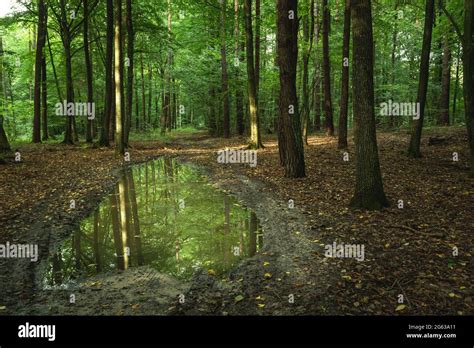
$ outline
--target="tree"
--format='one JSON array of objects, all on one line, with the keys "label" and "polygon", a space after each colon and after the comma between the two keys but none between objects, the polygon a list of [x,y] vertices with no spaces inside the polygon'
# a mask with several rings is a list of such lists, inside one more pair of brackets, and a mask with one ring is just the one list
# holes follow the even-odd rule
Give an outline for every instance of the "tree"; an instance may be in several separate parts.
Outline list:
[{"label": "tree", "polygon": [[371,0],[351,0],[351,7],[353,42],[353,67],[352,72],[354,127],[356,165],[356,182],[354,195],[350,203],[351,207],[367,209],[380,209],[389,205],[384,192],[379,162],[376,135],[374,104],[373,61],[373,45]]},{"label": "tree", "polygon": [[261,140],[259,123],[257,101],[256,82],[256,78],[253,53],[253,38],[251,12],[251,0],[244,0],[245,27],[246,33],[246,47],[247,69],[247,77],[248,97],[250,121],[250,142],[249,147],[256,149],[264,147]]},{"label": "tree", "polygon": [[104,114],[100,139],[100,146],[110,146],[110,139],[109,128],[113,112],[112,104],[113,102],[113,79],[112,81],[113,73],[113,55],[114,33],[114,21],[113,0],[107,0],[106,10],[107,14],[106,44],[105,65],[105,91]]},{"label": "tree", "polygon": [[301,177],[305,177],[305,168],[303,142],[301,135],[301,128],[296,89],[296,71],[298,59],[298,5],[297,0],[277,0],[277,54],[278,58],[280,86],[279,103],[279,116],[278,143],[280,154],[280,158],[285,170],[285,176],[293,178]]},{"label": "tree", "polygon": [[[86,71],[87,93],[87,101],[90,105],[94,102],[93,93],[93,78],[92,61],[90,56],[89,41],[89,5],[88,0],[83,0],[83,9],[84,13],[83,26],[83,36],[84,48]],[[88,118],[87,122],[86,131],[86,142],[92,143],[93,139],[93,120]]]},{"label": "tree", "polygon": [[420,65],[419,82],[417,98],[417,103],[419,103],[419,118],[414,123],[407,155],[412,158],[420,158],[421,154],[420,147],[423,124],[427,90],[428,85],[430,53],[432,34],[434,15],[434,0],[426,0],[425,11],[425,18],[423,40]]},{"label": "tree", "polygon": [[115,11],[116,9],[114,32],[114,71],[115,93],[115,118],[116,122],[115,133],[115,145],[116,153],[123,155],[125,151],[123,133],[123,114],[122,93],[123,87],[122,70],[122,37],[121,33],[122,17],[122,0],[115,0]]},{"label": "tree", "polygon": [[221,47],[221,82],[223,102],[223,138],[230,138],[230,106],[228,84],[227,62],[226,55],[226,12],[227,0],[221,0],[221,27],[220,31]]},{"label": "tree", "polygon": [[443,47],[442,64],[441,92],[440,96],[439,105],[440,108],[438,120],[438,124],[441,125],[447,126],[450,124],[449,115],[450,90],[451,74],[451,52],[449,42],[448,35],[444,34],[442,46]]},{"label": "tree", "polygon": [[309,103],[309,72],[308,70],[309,66],[309,62],[313,40],[312,41],[313,32],[313,28],[310,28],[310,24],[309,17],[313,18],[314,6],[314,0],[311,1],[308,7],[308,0],[305,0],[306,9],[307,13],[304,15],[303,24],[303,69],[303,75],[302,80],[303,86],[302,124],[302,134],[304,143],[307,144],[307,140],[309,119],[310,108]]},{"label": "tree", "polygon": [[324,84],[323,88],[324,90],[324,102],[325,122],[326,134],[329,136],[334,136],[333,113],[332,107],[330,75],[331,74],[330,69],[329,46],[329,34],[330,16],[330,12],[328,4],[328,0],[322,0],[323,20],[322,32],[323,40],[323,72]]},{"label": "tree", "polygon": [[[49,2],[50,8],[60,28],[61,40],[63,45],[65,62],[66,88],[66,102],[74,104],[74,91],[72,69],[72,58],[73,54],[72,49],[72,42],[76,35],[78,34],[81,22],[80,21],[75,24],[76,20],[76,13],[83,1],[78,2],[76,7],[71,13],[68,9],[68,5],[65,0],[59,0],[59,9],[54,6],[52,1]],[[75,115],[66,115],[66,128],[63,143],[68,144],[74,144],[73,131],[73,125],[75,122]]]},{"label": "tree", "polygon": [[244,117],[243,94],[242,87],[240,79],[240,64],[243,60],[240,52],[240,48],[239,21],[239,0],[234,0],[234,27],[235,49],[235,53],[234,62],[236,62],[237,68],[235,69],[236,97],[235,95],[236,103],[236,130],[238,135],[243,135],[244,131]]},{"label": "tree", "polygon": [[350,20],[351,16],[350,7],[350,0],[345,0],[344,21],[343,37],[342,60],[341,94],[340,105],[339,127],[338,134],[338,148],[342,149],[347,148],[347,124],[348,112],[349,90],[349,68],[350,38]]},{"label": "tree", "polygon": [[41,91],[42,81],[41,77],[43,58],[43,49],[45,45],[46,31],[46,8],[44,0],[38,0],[38,19],[37,40],[35,66],[34,98],[34,109],[33,132],[33,136],[32,138],[34,143],[41,143]]},{"label": "tree", "polygon": [[464,5],[464,21],[463,54],[464,88],[465,118],[467,128],[468,138],[470,149],[470,173],[471,177],[474,177],[474,66],[474,16],[474,5],[473,1],[465,0]]},{"label": "tree", "polygon": [[4,109],[5,111],[4,102],[5,102],[4,97],[4,92],[3,88],[4,84],[3,69],[3,57],[4,53],[3,44],[3,39],[0,35],[0,153],[7,153],[11,151],[11,148],[6,134],[4,128],[3,124],[4,118]]},{"label": "tree", "polygon": [[124,126],[124,145],[128,147],[129,141],[129,136],[130,132],[132,115],[133,103],[133,91],[134,69],[134,43],[135,35],[133,26],[132,7],[132,0],[126,0],[126,18],[127,40],[127,79],[126,110]]}]

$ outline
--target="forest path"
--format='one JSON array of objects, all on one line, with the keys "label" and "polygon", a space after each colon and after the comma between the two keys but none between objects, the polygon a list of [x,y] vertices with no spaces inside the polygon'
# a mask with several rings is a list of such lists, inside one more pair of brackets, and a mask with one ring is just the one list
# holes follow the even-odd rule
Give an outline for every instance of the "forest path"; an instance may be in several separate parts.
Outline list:
[{"label": "forest path", "polygon": [[[216,186],[227,191],[256,212],[266,233],[263,251],[236,268],[231,282],[223,283],[206,274],[198,274],[190,284],[178,284],[171,293],[163,294],[166,300],[154,302],[153,291],[135,295],[145,301],[141,305],[119,291],[110,298],[117,306],[102,308],[101,296],[106,296],[107,291],[88,289],[87,296],[92,302],[76,302],[75,308],[69,305],[67,292],[60,296],[54,293],[38,295],[33,291],[44,263],[0,259],[0,307],[5,305],[4,314],[78,313],[81,306],[86,314],[196,313],[235,314],[474,314],[472,260],[474,222],[466,207],[474,207],[474,182],[467,177],[465,130],[452,127],[441,134],[426,132],[426,137],[441,135],[446,140],[431,147],[423,140],[423,159],[409,160],[404,156],[408,135],[401,133],[382,133],[378,135],[382,170],[387,194],[392,206],[379,212],[349,210],[347,204],[353,192],[353,143],[348,150],[351,161],[345,162],[335,140],[321,136],[311,136],[306,150],[307,178],[285,179],[279,166],[276,139],[266,137],[264,150],[258,150],[258,165],[254,168],[244,164],[221,164],[217,162],[217,150],[226,148],[245,149],[245,138],[217,139],[209,138],[201,132],[166,142],[135,142],[130,150],[131,162],[126,164],[109,149],[56,145],[30,145],[20,148],[22,162],[0,166],[0,223],[2,227],[1,242],[38,243],[41,261],[52,253],[82,219],[89,215],[117,180],[122,167],[164,155],[176,157],[180,161],[190,162],[202,168]],[[360,262],[352,258],[324,258],[324,247],[335,242],[365,245],[365,260]],[[403,309],[396,310],[400,293],[409,301]],[[179,304],[176,294],[186,293],[186,303]],[[460,162],[452,162],[452,152],[459,153]],[[70,199],[76,199],[76,209],[69,209]],[[459,256],[452,257],[453,246],[459,247]],[[294,200],[295,209],[288,209],[288,199]],[[404,210],[397,207],[398,199],[404,200]],[[290,303],[290,295],[294,295],[295,303]]]}]

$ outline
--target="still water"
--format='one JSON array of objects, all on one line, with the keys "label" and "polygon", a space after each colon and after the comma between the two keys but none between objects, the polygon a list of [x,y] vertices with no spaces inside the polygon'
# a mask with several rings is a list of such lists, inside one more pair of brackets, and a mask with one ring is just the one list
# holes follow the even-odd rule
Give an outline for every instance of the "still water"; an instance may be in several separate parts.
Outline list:
[{"label": "still water", "polygon": [[189,165],[179,163],[172,158],[163,157],[152,161],[126,169],[111,193],[106,196],[94,213],[81,222],[80,226],[50,259],[43,280],[43,287],[63,286],[79,278],[85,278],[106,272],[144,265],[150,265],[158,271],[184,280],[190,278],[196,270],[203,269],[219,277],[225,277],[230,269],[236,266],[242,258],[253,256],[262,246],[263,240],[261,230],[255,213],[238,204],[234,198],[213,187],[197,169]]}]

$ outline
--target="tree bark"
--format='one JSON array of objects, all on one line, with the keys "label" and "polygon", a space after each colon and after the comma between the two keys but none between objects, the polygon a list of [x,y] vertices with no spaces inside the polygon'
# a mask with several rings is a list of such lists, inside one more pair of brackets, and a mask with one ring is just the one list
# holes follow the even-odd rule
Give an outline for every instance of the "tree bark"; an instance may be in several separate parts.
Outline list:
[{"label": "tree bark", "polygon": [[43,49],[45,45],[46,16],[46,6],[44,0],[38,0],[38,20],[37,41],[36,50],[35,67],[35,71],[34,78],[35,76],[34,89],[34,109],[33,130],[33,134],[32,139],[33,143],[41,143],[41,91],[42,81],[41,77],[43,57]]},{"label": "tree bark", "polygon": [[443,41],[443,47],[442,68],[441,89],[441,93],[439,103],[440,110],[438,119],[439,125],[447,126],[450,124],[449,113],[450,90],[451,76],[451,52],[447,35],[445,34]]},{"label": "tree bark", "polygon": [[463,79],[464,93],[465,115],[465,119],[468,136],[468,142],[470,149],[470,176],[474,178],[474,46],[474,2],[470,0],[465,0],[464,5],[464,29],[463,62]]},{"label": "tree bark", "polygon": [[245,27],[246,31],[246,46],[247,74],[248,80],[247,84],[248,90],[248,97],[250,121],[250,139],[249,148],[257,149],[263,147],[260,134],[257,102],[256,79],[253,52],[253,40],[251,10],[251,4],[252,0],[244,0]]},{"label": "tree bark", "polygon": [[114,71],[115,93],[115,121],[116,119],[115,128],[115,149],[117,154],[123,155],[125,151],[123,139],[123,125],[122,92],[122,52],[121,28],[122,22],[122,8],[121,10],[122,0],[115,0],[115,7],[116,13],[115,17],[114,38]]},{"label": "tree bark", "polygon": [[4,104],[3,94],[4,96],[3,85],[4,87],[3,78],[3,57],[4,53],[3,46],[3,39],[0,35],[0,153],[7,153],[11,151],[11,148],[3,125],[4,117],[4,112],[5,108],[3,102]]},{"label": "tree bark", "polygon": [[407,155],[412,158],[421,158],[421,152],[420,147],[424,116],[424,112],[426,101],[427,88],[428,86],[430,53],[432,34],[434,15],[434,0],[426,0],[424,31],[422,48],[420,66],[419,84],[418,89],[417,101],[419,104],[419,119],[415,121],[412,132]]},{"label": "tree bark", "polygon": [[127,148],[129,144],[129,137],[131,126],[132,121],[133,99],[134,71],[134,48],[135,34],[133,26],[132,5],[132,0],[126,0],[126,17],[127,39],[127,56],[128,60],[127,73],[127,79],[126,102],[126,112],[124,126],[124,144]]},{"label": "tree bark", "polygon": [[354,127],[356,166],[356,182],[354,195],[350,203],[351,207],[367,209],[379,209],[389,205],[384,192],[379,162],[376,135],[374,104],[373,63],[373,45],[371,0],[351,0],[351,7],[353,42],[353,62],[352,66]]},{"label": "tree bark", "polygon": [[[83,30],[84,51],[85,57],[86,72],[87,92],[87,101],[91,106],[93,102],[93,74],[92,61],[90,56],[89,41],[89,7],[88,0],[83,0],[84,15]],[[93,120],[88,118],[86,129],[86,142],[92,143],[93,139]]]},{"label": "tree bark", "polygon": [[113,83],[112,78],[113,72],[112,68],[113,60],[114,27],[114,21],[113,0],[107,0],[107,40],[105,64],[105,90],[104,113],[100,142],[100,146],[110,146],[110,140],[109,127],[113,113],[113,109],[112,105],[113,101]]},{"label": "tree bark", "polygon": [[323,40],[323,62],[324,92],[324,100],[325,122],[326,134],[329,136],[334,136],[333,112],[332,107],[330,71],[329,46],[329,33],[330,17],[330,13],[328,5],[328,0],[322,0],[323,20],[323,26],[322,30]]},{"label": "tree bark", "polygon": [[303,143],[301,135],[301,127],[299,115],[296,87],[296,73],[298,58],[298,7],[297,0],[277,0],[277,52],[280,75],[279,120],[279,128],[278,143],[280,151],[280,158],[284,165],[286,177],[296,178],[305,176],[305,168]]},{"label": "tree bark", "polygon": [[223,138],[230,138],[230,106],[228,84],[227,62],[226,55],[226,10],[227,0],[221,0],[221,17],[220,19],[221,23],[220,27],[221,53],[221,83],[223,102]]},{"label": "tree bark", "polygon": [[[349,68],[350,40],[350,21],[351,15],[350,4],[350,0],[345,0],[344,21],[343,37],[342,60],[341,92],[338,137],[338,149],[344,149],[348,147],[347,138],[348,110],[349,98]],[[344,64],[346,60],[347,64]]]}]

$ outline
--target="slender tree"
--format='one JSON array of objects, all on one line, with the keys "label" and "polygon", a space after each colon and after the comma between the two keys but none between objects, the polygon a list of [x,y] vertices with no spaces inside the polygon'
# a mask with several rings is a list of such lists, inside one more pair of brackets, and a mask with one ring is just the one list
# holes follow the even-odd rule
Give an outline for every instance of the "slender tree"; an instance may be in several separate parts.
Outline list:
[{"label": "slender tree", "polygon": [[349,64],[350,42],[350,20],[351,16],[350,7],[350,0],[345,0],[344,21],[343,38],[342,61],[341,93],[340,106],[339,126],[338,133],[338,148],[342,149],[347,148],[347,133],[348,115],[349,93]]},{"label": "slender tree", "polygon": [[328,4],[328,0],[322,0],[323,20],[322,32],[323,44],[323,62],[324,92],[324,102],[325,122],[326,134],[329,136],[334,136],[333,112],[332,108],[331,87],[331,79],[329,51],[329,34],[330,16],[330,12]]},{"label": "slender tree", "polygon": [[412,158],[420,158],[421,154],[420,147],[424,116],[428,83],[429,71],[429,65],[431,45],[432,34],[434,15],[434,0],[426,0],[425,11],[425,18],[423,40],[420,65],[419,81],[417,99],[417,103],[419,103],[419,117],[414,123],[407,155]]},{"label": "slender tree", "polygon": [[356,166],[356,179],[355,192],[350,204],[354,208],[379,209],[389,205],[384,192],[378,154],[376,135],[374,104],[373,59],[373,42],[371,0],[351,0],[352,29],[353,37],[353,55],[352,72],[354,127]]},{"label": "slender tree", "polygon": [[113,55],[114,33],[114,19],[113,0],[107,0],[107,4],[106,8],[107,16],[106,42],[107,42],[106,48],[105,67],[105,90],[104,113],[100,139],[100,146],[110,146],[110,125],[113,112],[113,79],[112,81],[113,73]]},{"label": "slender tree", "polygon": [[226,14],[227,0],[221,0],[220,36],[221,44],[221,83],[223,102],[223,138],[230,138],[230,105],[228,83],[227,61],[226,54]]},{"label": "slender tree", "polygon": [[5,105],[4,104],[5,100],[4,99],[4,92],[3,87],[4,89],[3,63],[4,50],[3,47],[3,39],[0,35],[0,153],[7,153],[11,151],[11,148],[3,125]]},{"label": "slender tree", "polygon": [[[84,15],[83,24],[83,38],[84,46],[85,62],[86,70],[87,92],[87,101],[90,105],[94,102],[93,93],[93,75],[92,60],[90,55],[89,40],[89,4],[88,0],[83,0],[83,11]],[[93,139],[93,120],[88,118],[86,129],[86,142],[92,143]]]},{"label": "slender tree", "polygon": [[253,39],[251,2],[253,0],[244,0],[245,27],[246,33],[246,47],[248,91],[248,97],[250,121],[250,142],[249,147],[255,149],[262,148],[263,146],[261,139],[258,113],[256,87],[256,76],[255,71],[253,49],[254,51]]},{"label": "slender tree", "polygon": [[126,112],[124,126],[124,145],[128,148],[132,116],[133,104],[133,93],[134,71],[134,48],[135,34],[133,26],[132,5],[132,0],[126,0],[126,18],[127,40],[127,73],[126,106]]},{"label": "slender tree", "polygon": [[34,76],[35,80],[34,85],[34,108],[33,131],[33,136],[32,138],[34,143],[41,143],[41,89],[42,81],[41,77],[43,58],[43,49],[45,45],[46,31],[46,6],[44,0],[38,0],[38,24],[36,46],[35,72]]},{"label": "slender tree", "polygon": [[122,91],[122,56],[121,52],[122,48],[121,32],[122,18],[122,0],[115,0],[115,8],[116,14],[115,14],[114,37],[114,71],[115,93],[115,118],[116,122],[115,129],[115,145],[116,153],[123,155],[125,151],[123,135],[123,114]]},{"label": "slender tree", "polygon": [[278,143],[280,154],[280,158],[285,170],[285,176],[293,178],[301,177],[305,177],[305,168],[303,142],[301,134],[301,127],[296,88],[296,71],[298,60],[298,4],[297,0],[277,0],[277,54],[278,58],[280,86],[279,105],[279,116]]}]

